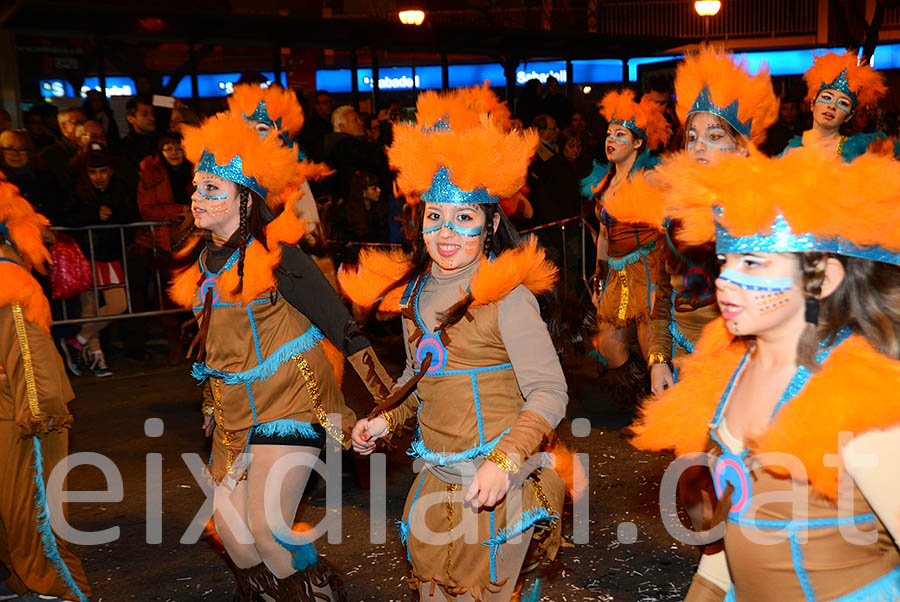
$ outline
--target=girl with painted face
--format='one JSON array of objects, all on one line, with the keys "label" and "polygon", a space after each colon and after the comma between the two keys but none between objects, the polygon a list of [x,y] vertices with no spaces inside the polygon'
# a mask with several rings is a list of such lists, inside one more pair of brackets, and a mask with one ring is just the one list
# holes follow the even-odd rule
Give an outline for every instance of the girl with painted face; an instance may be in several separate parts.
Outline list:
[{"label": "girl with painted face", "polygon": [[[849,164],[811,149],[798,149],[781,158],[725,158],[715,167],[688,166],[660,177],[668,183],[667,204],[682,223],[681,238],[698,245],[713,238],[723,268],[716,282],[720,316],[705,328],[694,353],[683,362],[680,383],[646,402],[634,430],[636,447],[649,450],[674,449],[677,454],[708,451],[719,505],[713,516],[724,519],[724,551],[703,557],[686,601],[718,600],[848,601],[896,599],[900,586],[900,490],[895,463],[900,444],[900,408],[895,400],[900,381],[900,209],[900,177],[892,158],[869,156]],[[824,214],[816,201],[827,196],[831,210]]]},{"label": "girl with painted face", "polygon": [[[632,402],[641,397],[646,383],[646,362],[629,351],[629,327],[635,326],[642,353],[646,356],[649,339],[649,321],[652,310],[661,248],[658,229],[644,224],[621,222],[605,208],[604,202],[635,175],[656,165],[659,161],[649,151],[667,143],[672,130],[665,117],[664,108],[647,97],[637,104],[632,90],[610,91],[602,98],[600,111],[609,123],[605,147],[609,164],[602,166],[596,163],[592,174],[583,180],[583,194],[597,199],[595,209],[600,222],[600,231],[597,236],[598,256],[593,297],[597,312],[598,331],[595,345],[597,358],[606,370],[622,401]],[[601,278],[603,257],[608,257],[606,279]]]},{"label": "girl with painted face", "polygon": [[[277,146],[291,148],[304,123],[304,115],[295,93],[274,84],[264,89],[257,84],[243,84],[235,86],[234,92],[228,99],[229,113],[240,116],[261,141],[272,139]],[[317,205],[309,184],[309,180],[317,180],[332,172],[327,166],[307,160],[299,147],[297,153],[298,158],[290,182],[280,193],[266,195],[267,207],[274,212],[279,212],[283,209],[292,211],[302,223],[305,235],[302,240],[303,247],[331,284],[336,288],[336,271],[331,256],[325,253],[324,246],[325,235],[320,226]],[[348,357],[350,363],[374,398],[380,398],[385,390],[393,384],[371,346]],[[321,343],[332,358],[341,355],[340,346],[326,337]]]},{"label": "girl with painted face", "polygon": [[[297,157],[272,137],[261,140],[240,118],[221,113],[197,128],[185,128],[184,147],[187,159],[196,165],[192,200],[193,230],[174,252],[181,265],[169,292],[174,301],[196,312],[200,333],[189,351],[199,353],[191,374],[204,386],[204,430],[214,438],[209,473],[216,485],[215,527],[234,566],[238,588],[233,599],[248,602],[257,595],[268,601],[311,600],[331,600],[333,576],[307,539],[293,530],[292,523],[313,464],[329,440],[345,448],[356,416],[346,405],[334,372],[346,356],[358,357],[371,347],[323,275],[296,243],[303,234],[303,223],[288,208],[275,217],[267,206],[266,196],[279,194],[293,177]],[[322,344],[327,336],[341,354],[334,358]]]},{"label": "girl with painted face", "polygon": [[419,199],[415,212],[419,234],[412,256],[365,251],[360,254],[359,272],[340,272],[341,287],[362,309],[401,313],[408,362],[395,393],[377,413],[358,422],[352,433],[355,450],[370,454],[377,439],[389,436],[408,420],[416,417],[416,435],[410,453],[422,459],[425,467],[413,483],[399,524],[420,601],[510,601],[533,535],[541,534],[537,557],[553,558],[559,543],[559,513],[566,490],[556,472],[533,455],[540,451],[565,413],[567,398],[565,378],[534,296],[552,288],[557,273],[533,238],[521,241],[497,204],[520,190],[537,143],[535,132],[508,132],[509,112],[486,87],[440,94],[428,92],[419,96],[417,123],[396,125],[389,156],[402,190]]},{"label": "girl with painted face", "polygon": [[[675,383],[676,376],[673,365],[693,351],[704,327],[719,316],[714,283],[719,271],[715,250],[711,244],[696,246],[684,243],[678,235],[680,224],[668,218],[658,176],[662,172],[676,174],[686,167],[713,166],[725,158],[759,153],[756,146],[763,141],[766,130],[777,120],[778,104],[767,70],[752,76],[745,66],[722,52],[707,48],[685,58],[676,71],[677,112],[685,125],[684,151],[667,158],[661,166],[622,188],[608,202],[608,209],[622,221],[654,224],[663,235],[665,242],[650,328],[650,340],[647,359],[652,393],[659,394]],[[679,483],[679,498],[697,531],[703,529],[704,508],[710,509],[704,498],[715,497],[708,471],[701,467],[685,470]],[[713,553],[720,549],[720,543],[705,546],[704,552]]]},{"label": "girl with painted face", "polygon": [[814,58],[813,65],[804,75],[808,88],[807,101],[813,114],[813,125],[811,129],[791,139],[784,152],[800,146],[811,146],[822,149],[832,156],[838,156],[848,162],[869,151],[875,151],[900,158],[900,150],[882,132],[847,135],[842,132],[851,121],[855,111],[875,105],[887,92],[883,76],[868,65],[859,65],[856,54],[838,54],[830,52]]}]

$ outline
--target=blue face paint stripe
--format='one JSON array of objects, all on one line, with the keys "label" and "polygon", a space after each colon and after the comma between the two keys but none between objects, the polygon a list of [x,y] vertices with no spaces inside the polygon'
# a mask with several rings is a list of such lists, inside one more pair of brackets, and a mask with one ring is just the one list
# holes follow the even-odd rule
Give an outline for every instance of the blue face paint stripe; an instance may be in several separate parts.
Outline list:
[{"label": "blue face paint stripe", "polygon": [[830,100],[818,98],[815,102],[824,104],[833,105],[838,109],[846,113],[846,114],[850,114],[851,110],[837,103],[834,99]]},{"label": "blue face paint stripe", "polygon": [[206,193],[199,189],[197,191],[204,199],[212,201],[217,200],[222,200],[227,199],[228,195],[227,193],[220,194],[214,195],[210,195]]},{"label": "blue face paint stripe", "polygon": [[483,230],[483,226],[467,228],[455,224],[449,220],[447,220],[439,224],[433,226],[423,227],[423,233],[429,234],[440,231],[445,227],[462,236],[480,236]]},{"label": "blue face paint stripe", "polygon": [[615,140],[626,144],[630,141],[625,138],[618,137],[608,133],[607,138],[610,139]]},{"label": "blue face paint stripe", "polygon": [[793,285],[794,280],[790,277],[776,278],[762,277],[745,274],[729,268],[725,268],[720,274],[718,278],[724,281],[732,283],[742,288],[749,290],[764,291],[781,292],[789,290]]}]

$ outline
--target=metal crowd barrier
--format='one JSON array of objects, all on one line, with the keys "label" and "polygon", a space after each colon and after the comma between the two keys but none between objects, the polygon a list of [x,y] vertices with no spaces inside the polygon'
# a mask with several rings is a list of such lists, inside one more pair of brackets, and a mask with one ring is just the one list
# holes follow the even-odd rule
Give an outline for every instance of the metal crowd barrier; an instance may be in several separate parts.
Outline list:
[{"label": "metal crowd barrier", "polygon": [[[121,259],[127,307],[125,313],[114,315],[70,318],[65,300],[61,302],[63,319],[54,321],[53,325],[83,324],[88,322],[120,320],[133,318],[154,317],[177,313],[185,310],[179,308],[165,309],[163,278],[158,269],[153,269],[156,282],[156,291],[159,310],[134,312],[129,275],[128,258],[125,229],[149,229],[153,255],[159,258],[159,250],[156,244],[155,229],[161,226],[174,226],[174,222],[147,221],[125,224],[102,224],[83,227],[51,227],[54,232],[87,232],[90,267],[93,276],[91,291],[94,297],[95,307],[99,313],[101,287],[97,285],[95,250],[95,231],[118,229],[121,248]],[[564,284],[568,286],[568,265],[567,230],[573,222],[578,222],[581,239],[581,254],[585,256],[589,225],[580,215],[521,230],[518,234],[527,234],[550,228],[560,227],[562,246],[561,268]],[[396,243],[350,242],[345,245],[360,247],[378,247],[393,248],[403,246]],[[589,291],[590,283],[586,271],[586,263],[581,261],[581,277]]]},{"label": "metal crowd barrier", "polygon": [[121,258],[127,307],[126,312],[116,315],[69,318],[66,300],[61,300],[63,319],[54,321],[53,325],[60,325],[77,324],[100,321],[109,321],[143,317],[154,317],[185,311],[181,309],[164,309],[164,302],[162,280],[159,270],[154,270],[157,286],[158,310],[135,312],[133,308],[129,276],[127,247],[125,237],[125,229],[149,228],[153,255],[158,258],[159,252],[156,244],[155,229],[160,226],[174,226],[174,222],[150,221],[125,224],[101,224],[82,227],[51,227],[54,232],[87,232],[89,257],[92,278],[92,290],[96,310],[99,315],[100,303],[100,288],[97,283],[94,232],[100,230],[119,230],[119,236],[121,247]]}]

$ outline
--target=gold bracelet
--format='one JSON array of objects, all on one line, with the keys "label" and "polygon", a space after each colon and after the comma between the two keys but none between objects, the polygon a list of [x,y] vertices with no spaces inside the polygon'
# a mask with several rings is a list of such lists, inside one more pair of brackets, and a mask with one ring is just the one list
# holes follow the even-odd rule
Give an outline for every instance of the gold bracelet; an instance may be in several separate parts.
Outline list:
[{"label": "gold bracelet", "polygon": [[210,405],[203,405],[202,410],[203,415],[208,416],[214,416],[215,409],[214,406]]},{"label": "gold bracelet", "polygon": [[519,471],[519,467],[513,461],[509,459],[507,455],[501,451],[494,449],[486,456],[486,460],[490,461],[496,465],[505,472],[510,473],[515,473]]},{"label": "gold bracelet", "polygon": [[386,430],[382,435],[387,435],[393,431],[396,425],[395,417],[388,411],[383,411],[378,415],[385,420],[387,426]]},{"label": "gold bracelet", "polygon": [[659,364],[668,364],[668,359],[663,353],[659,352],[653,352],[649,354],[647,363],[648,367]]}]

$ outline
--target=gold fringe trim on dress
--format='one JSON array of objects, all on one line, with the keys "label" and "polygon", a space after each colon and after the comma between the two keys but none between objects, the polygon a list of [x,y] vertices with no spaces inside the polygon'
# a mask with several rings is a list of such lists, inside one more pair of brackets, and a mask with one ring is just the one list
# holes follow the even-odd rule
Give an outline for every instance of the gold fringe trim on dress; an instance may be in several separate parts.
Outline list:
[{"label": "gold fringe trim on dress", "polygon": [[302,354],[297,354],[291,357],[295,362],[304,378],[307,390],[313,404],[314,412],[319,422],[328,434],[343,447],[347,447],[349,440],[347,434],[337,427],[329,420],[320,400],[320,394],[317,381],[311,367]]},{"label": "gold fringe trim on dress", "polygon": [[[227,457],[225,469],[226,476],[232,472],[234,462],[236,458],[236,454],[231,447],[235,436],[234,432],[226,429],[224,425],[224,413],[221,402],[221,391],[219,381],[215,378],[211,378],[215,408],[216,420],[218,426],[222,432],[222,443],[227,451]],[[245,472],[241,480],[247,476]]]},{"label": "gold fringe trim on dress", "polygon": [[40,410],[38,399],[33,366],[33,360],[31,353],[25,328],[25,321],[21,306],[17,304],[12,306],[12,311],[16,333],[24,368],[26,384],[26,394],[29,408],[33,418],[40,419]]}]

